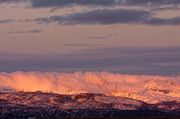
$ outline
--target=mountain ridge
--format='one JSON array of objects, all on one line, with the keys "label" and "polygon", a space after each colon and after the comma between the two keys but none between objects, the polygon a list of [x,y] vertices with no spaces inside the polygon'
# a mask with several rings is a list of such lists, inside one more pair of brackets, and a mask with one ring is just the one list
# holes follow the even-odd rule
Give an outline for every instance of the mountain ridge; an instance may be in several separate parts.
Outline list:
[{"label": "mountain ridge", "polygon": [[[65,95],[53,93],[49,93],[37,91],[38,92],[1,92],[0,95],[0,112],[1,112],[0,116],[2,119],[5,118],[12,118],[8,116],[10,115],[15,115],[18,117],[28,117],[32,115],[34,115],[34,117],[43,117],[45,116],[50,117],[54,115],[54,113],[57,113],[57,116],[62,116],[62,114],[65,114],[64,118],[69,116],[72,117],[85,117],[94,116],[96,115],[102,117],[106,115],[114,117],[122,115],[127,115],[131,114],[138,115],[179,115],[180,111],[180,102],[173,101],[169,102],[163,102],[155,104],[149,104],[142,101],[123,97],[107,96],[103,94],[83,93],[81,94]],[[48,115],[45,114],[48,113]]]}]

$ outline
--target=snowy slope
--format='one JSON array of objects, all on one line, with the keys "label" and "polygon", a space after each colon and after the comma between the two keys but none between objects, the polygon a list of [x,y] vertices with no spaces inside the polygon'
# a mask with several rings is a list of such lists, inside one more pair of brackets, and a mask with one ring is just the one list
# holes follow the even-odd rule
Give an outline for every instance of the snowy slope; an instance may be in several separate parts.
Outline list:
[{"label": "snowy slope", "polygon": [[148,104],[141,101],[128,98],[122,97],[107,96],[102,94],[85,94],[63,95],[51,93],[45,93],[38,91],[40,92],[6,92],[0,93],[0,119],[8,119],[31,118],[29,117],[38,118],[54,118],[54,119],[62,117],[67,118],[101,117],[113,117],[134,116],[180,116],[180,103],[175,101],[169,102],[163,102],[155,104]]},{"label": "snowy slope", "polygon": [[148,104],[144,102],[137,100],[132,99],[123,97],[108,96],[101,94],[85,94],[63,95],[51,93],[44,93],[39,91],[37,92],[4,92],[0,93],[0,107],[7,106],[13,107],[18,105],[30,107],[41,107],[45,108],[50,107],[55,107],[61,109],[109,109],[128,110],[151,110],[155,109],[172,110],[177,110],[179,111],[180,106],[180,102],[173,101],[169,102],[163,102],[155,104]]}]

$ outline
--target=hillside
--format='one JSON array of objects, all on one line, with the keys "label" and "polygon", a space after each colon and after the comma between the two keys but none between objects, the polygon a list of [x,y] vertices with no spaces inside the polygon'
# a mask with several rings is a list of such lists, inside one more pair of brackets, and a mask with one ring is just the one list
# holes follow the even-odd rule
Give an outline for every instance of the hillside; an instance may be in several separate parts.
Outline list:
[{"label": "hillside", "polygon": [[33,92],[1,92],[0,95],[0,117],[1,119],[6,118],[16,118],[39,117],[113,117],[126,116],[133,115],[131,116],[145,115],[143,116],[152,115],[150,116],[157,115],[178,115],[180,111],[180,103],[178,102],[163,102],[156,104],[148,104],[144,102],[137,100],[132,99],[123,97],[108,96],[101,94],[82,94],[66,95],[62,95],[53,93]]}]

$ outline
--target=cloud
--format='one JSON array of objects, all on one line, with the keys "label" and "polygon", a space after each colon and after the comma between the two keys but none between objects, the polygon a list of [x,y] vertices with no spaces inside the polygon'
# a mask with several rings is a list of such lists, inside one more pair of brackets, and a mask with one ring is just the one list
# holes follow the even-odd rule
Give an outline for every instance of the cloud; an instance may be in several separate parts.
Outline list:
[{"label": "cloud", "polygon": [[59,24],[66,25],[85,24],[101,24],[105,25],[114,24],[129,24],[127,23],[134,24],[140,24],[159,25],[179,25],[180,23],[180,17],[168,18],[163,18],[153,17],[153,14],[149,11],[143,10],[125,9],[96,9],[94,10],[93,10],[77,13],[68,14],[63,16],[53,16],[45,18],[40,18],[33,20],[41,23],[50,23],[55,22]]},{"label": "cloud", "polygon": [[[144,48],[117,48],[113,47],[107,48],[96,48],[91,46],[85,50],[72,53],[68,54],[58,54],[44,55],[40,54],[36,55],[30,54],[32,55],[24,54],[10,54],[6,53],[4,54],[0,54],[0,71],[12,72],[21,70],[22,71],[59,71],[63,72],[82,71],[108,71],[121,73],[128,74],[139,74],[144,75],[142,74],[153,75],[171,75],[171,76],[180,74],[180,47],[166,48],[158,48],[154,47]],[[65,47],[83,47],[78,44],[63,44],[65,45],[69,45]],[[89,47],[85,43],[85,47]]]},{"label": "cloud", "polygon": [[7,3],[5,4],[12,3],[17,3],[29,1],[30,0],[0,0],[0,4],[2,4]]},{"label": "cloud", "polygon": [[144,4],[142,5],[147,4],[159,5],[163,5],[174,4],[180,4],[180,1],[178,0],[125,0],[125,3],[130,4]]},{"label": "cloud", "polygon": [[161,101],[174,100],[180,100],[180,88],[179,90],[180,82],[180,77],[169,77],[157,76],[135,75],[129,75],[115,74],[107,72],[80,72],[68,73],[48,72],[44,73],[40,72],[15,72],[11,73],[0,73],[0,90],[10,89],[18,91],[38,91],[51,92],[63,94],[67,94],[88,93],[99,93],[109,95],[118,96],[122,96],[136,99],[141,100],[152,103],[161,100]]},{"label": "cloud", "polygon": [[92,36],[90,37],[86,37],[86,39],[98,40],[102,40],[109,39],[109,36]]},{"label": "cloud", "polygon": [[0,24],[9,23],[14,22],[14,20],[7,19],[5,20],[0,20]]},{"label": "cloud", "polygon": [[82,43],[65,43],[67,44],[62,44],[62,46],[73,47],[85,47],[96,46],[98,44],[94,44]]},{"label": "cloud", "polygon": [[[32,8],[47,8],[52,7],[54,8],[69,7],[73,5],[80,5],[90,9],[88,11],[74,12],[76,13],[66,14],[62,16],[60,15],[59,15],[34,19],[37,21],[41,23],[47,23],[56,22],[60,24],[66,25],[85,24],[101,24],[105,25],[116,24],[123,24],[127,23],[134,24],[139,24],[160,25],[179,25],[180,23],[180,16],[179,16],[172,18],[159,18],[154,16],[156,10],[157,11],[162,10],[173,9],[175,10],[179,8],[180,2],[179,0],[126,0],[2,0],[0,3],[15,3],[26,2],[31,5]],[[24,20],[27,21],[32,21],[30,20]],[[88,7],[90,6],[95,6],[93,7]],[[119,7],[114,7],[114,6],[118,6]]]},{"label": "cloud", "polygon": [[118,3],[114,0],[32,0],[31,3],[32,1],[32,6],[35,7],[62,7],[72,5],[106,5],[104,6],[108,5],[112,5]]},{"label": "cloud", "polygon": [[35,34],[38,33],[43,32],[41,30],[35,29],[34,30],[26,31],[12,31],[8,33],[13,34],[18,34],[31,33]]},{"label": "cloud", "polygon": [[133,6],[134,5],[149,5],[154,6],[154,5],[158,6],[163,5],[168,5],[170,4],[175,5],[180,4],[180,1],[178,0],[31,0],[33,8],[34,7],[63,7],[71,5],[75,5],[90,6],[105,6],[122,5],[129,5]]},{"label": "cloud", "polygon": [[176,17],[170,18],[152,18],[151,20],[147,20],[146,22],[147,24],[156,25],[180,25],[180,16]]},{"label": "cloud", "polygon": [[144,18],[147,18],[152,14],[147,11],[138,10],[124,9],[97,9],[95,10],[82,12],[80,13],[76,13],[70,14],[63,16],[53,16],[48,18],[44,18],[36,19],[36,21],[46,23],[57,22],[60,24],[108,24],[125,23],[138,23],[143,22]]},{"label": "cloud", "polygon": [[[96,6],[105,7],[122,6],[132,7],[136,7],[147,6],[151,8],[152,9],[156,8],[156,9],[164,7],[162,8],[167,9],[171,9],[177,7],[179,4],[180,6],[180,1],[178,0],[1,0],[0,3],[18,3],[25,2],[29,4],[34,8],[42,8],[57,7],[55,8],[67,7],[76,5],[85,6],[91,6],[98,7]],[[170,5],[172,7],[166,7]]]}]

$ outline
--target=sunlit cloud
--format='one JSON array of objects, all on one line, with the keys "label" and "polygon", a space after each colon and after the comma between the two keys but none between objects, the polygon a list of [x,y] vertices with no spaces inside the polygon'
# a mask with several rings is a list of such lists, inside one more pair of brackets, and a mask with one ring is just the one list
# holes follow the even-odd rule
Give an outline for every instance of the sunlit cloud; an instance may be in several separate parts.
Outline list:
[{"label": "sunlit cloud", "polygon": [[153,76],[139,75],[128,75],[116,74],[105,72],[84,72],[66,73],[48,72],[44,73],[38,72],[15,72],[13,73],[0,73],[0,86],[1,90],[6,90],[25,91],[35,91],[52,92],[62,94],[67,94],[90,93],[97,93],[116,96],[122,96],[136,99],[141,100],[148,102],[153,103],[160,101],[173,100],[180,100],[180,87],[179,89],[180,81],[180,76],[174,77]]}]

